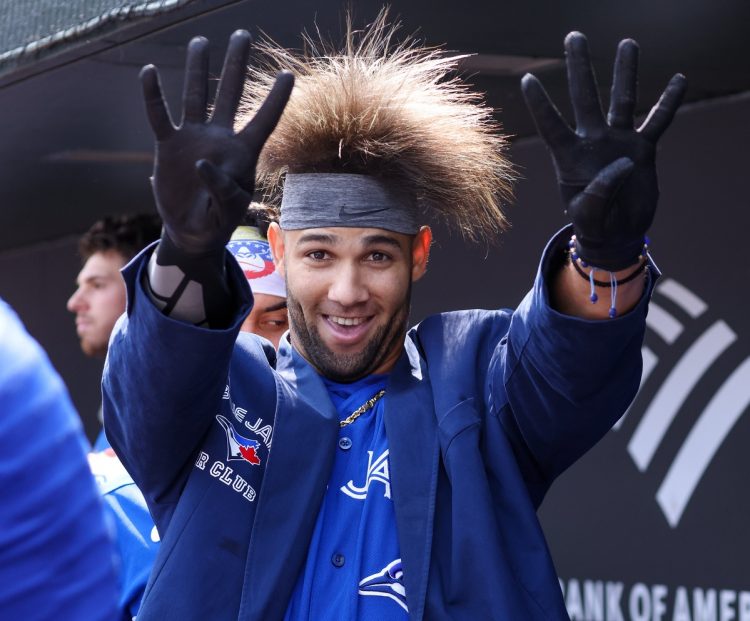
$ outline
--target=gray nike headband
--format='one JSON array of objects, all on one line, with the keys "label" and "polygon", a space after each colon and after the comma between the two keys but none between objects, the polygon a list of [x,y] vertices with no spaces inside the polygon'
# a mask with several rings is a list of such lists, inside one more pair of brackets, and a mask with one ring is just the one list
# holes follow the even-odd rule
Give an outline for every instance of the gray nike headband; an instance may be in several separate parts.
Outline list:
[{"label": "gray nike headband", "polygon": [[285,230],[295,230],[326,227],[377,228],[405,234],[416,234],[419,230],[416,201],[414,197],[402,192],[371,176],[354,174],[305,173],[301,174],[286,174],[281,205],[280,227]]}]

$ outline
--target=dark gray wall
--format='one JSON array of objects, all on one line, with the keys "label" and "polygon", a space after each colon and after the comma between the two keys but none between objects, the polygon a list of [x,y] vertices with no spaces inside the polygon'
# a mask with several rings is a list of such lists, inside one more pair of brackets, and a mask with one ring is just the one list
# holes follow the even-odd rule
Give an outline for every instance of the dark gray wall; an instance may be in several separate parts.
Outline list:
[{"label": "dark gray wall", "polygon": [[66,302],[75,289],[75,279],[81,266],[77,251],[77,237],[67,237],[59,240],[0,254],[0,295],[17,311],[30,333],[43,345],[56,369],[61,373],[76,406],[82,417],[89,438],[93,438],[98,428],[96,413],[100,404],[99,380],[104,361],[87,357],[80,351],[76,334],[73,315],[66,310]]}]

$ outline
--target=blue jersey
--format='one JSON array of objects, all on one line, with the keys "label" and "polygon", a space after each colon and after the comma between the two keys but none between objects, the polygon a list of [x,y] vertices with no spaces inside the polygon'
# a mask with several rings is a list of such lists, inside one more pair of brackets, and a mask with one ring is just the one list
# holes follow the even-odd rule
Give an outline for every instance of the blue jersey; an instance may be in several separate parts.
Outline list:
[{"label": "blue jersey", "polygon": [[[374,407],[340,430],[328,488],[318,515],[303,573],[297,584],[286,615],[286,621],[319,621],[345,619],[361,621],[406,621],[408,616],[389,475],[388,445],[383,418],[383,400],[379,400]],[[387,376],[377,375],[349,384],[341,384],[323,379],[341,421],[348,416],[387,385]]]},{"label": "blue jersey", "polygon": [[117,584],[114,551],[106,529],[102,505],[86,462],[87,444],[77,415],[62,382],[38,344],[28,335],[12,310],[0,299],[0,491],[0,617],[4,620],[43,621],[54,619],[62,621],[110,621],[115,618]]},{"label": "blue jersey", "polygon": [[129,621],[137,615],[150,572],[159,546],[160,538],[149,512],[143,495],[137,487],[112,449],[108,448],[103,451],[89,454],[89,463],[98,485],[108,512],[115,526],[115,537],[120,559],[121,571],[119,607],[120,614],[119,619]]}]

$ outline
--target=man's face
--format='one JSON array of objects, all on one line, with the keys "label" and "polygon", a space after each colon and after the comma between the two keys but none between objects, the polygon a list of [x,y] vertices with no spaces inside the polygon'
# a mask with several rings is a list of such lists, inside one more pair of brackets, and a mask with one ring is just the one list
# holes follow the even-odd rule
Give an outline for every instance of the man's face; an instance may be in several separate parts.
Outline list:
[{"label": "man's face", "polygon": [[251,312],[246,318],[241,328],[242,331],[253,333],[268,339],[278,350],[279,341],[288,328],[289,324],[286,298],[262,293],[253,293],[254,305]]},{"label": "man's face", "polygon": [[352,381],[373,373],[383,373],[390,370],[400,355],[406,330],[409,311],[411,283],[421,277],[426,270],[432,232],[425,226],[415,237],[379,229],[332,227],[283,232],[273,224],[269,237],[276,262],[286,279],[292,342],[301,354],[328,378],[340,381]]},{"label": "man's face", "polygon": [[67,303],[68,310],[76,315],[76,327],[82,350],[89,356],[102,357],[106,355],[109,338],[116,321],[125,310],[126,294],[124,282],[119,271],[124,265],[126,261],[120,253],[115,251],[95,252],[85,263],[77,278],[78,287]]}]

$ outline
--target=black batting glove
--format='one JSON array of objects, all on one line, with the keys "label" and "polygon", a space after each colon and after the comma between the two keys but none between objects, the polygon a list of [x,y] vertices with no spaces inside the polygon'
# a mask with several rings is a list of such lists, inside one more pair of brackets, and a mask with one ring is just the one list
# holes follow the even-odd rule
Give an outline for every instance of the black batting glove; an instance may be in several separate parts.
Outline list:
[{"label": "black batting glove", "polygon": [[537,78],[529,73],[522,80],[522,91],[539,133],[551,151],[565,208],[575,230],[578,256],[590,265],[611,271],[621,270],[637,262],[643,247],[645,235],[653,222],[659,194],[655,162],[656,143],[672,120],[686,90],[686,78],[679,73],[674,76],[640,128],[634,128],[634,113],[637,97],[638,44],[632,39],[621,40],[617,52],[608,116],[604,118],[585,35],[573,31],[565,39],[566,61],[570,95],[576,123],[575,131],[566,123]]},{"label": "black batting glove", "polygon": [[250,34],[239,29],[230,38],[212,114],[208,116],[208,41],[202,37],[193,38],[188,45],[183,96],[183,117],[178,128],[173,124],[164,100],[157,70],[153,65],[144,66],[140,75],[148,117],[156,139],[154,172],[151,180],[157,207],[163,221],[163,232],[155,257],[157,266],[178,266],[184,278],[176,288],[158,292],[151,289],[152,298],[167,316],[177,309],[190,281],[199,282],[203,314],[199,318],[191,317],[192,321],[218,328],[227,327],[232,317],[232,295],[225,275],[224,248],[246,211],[254,191],[256,165],[261,149],[278,122],[293,87],[293,76],[287,72],[280,73],[265,101],[252,120],[237,132],[233,131],[234,121],[243,89],[250,46]]},{"label": "black batting glove", "polygon": [[152,184],[158,210],[164,222],[163,236],[170,238],[169,250],[173,255],[176,249],[189,255],[207,256],[222,252],[250,203],[254,189],[256,163],[264,143],[273,130],[284,109],[294,82],[292,74],[285,72],[280,73],[265,102],[251,121],[237,133],[232,129],[243,88],[250,47],[250,34],[239,29],[230,38],[212,114],[208,117],[208,41],[202,37],[193,38],[188,46],[183,97],[184,115],[178,128],[173,125],[163,97],[156,66],[150,65],[143,68],[140,75],[148,117],[156,138],[155,161]]}]

